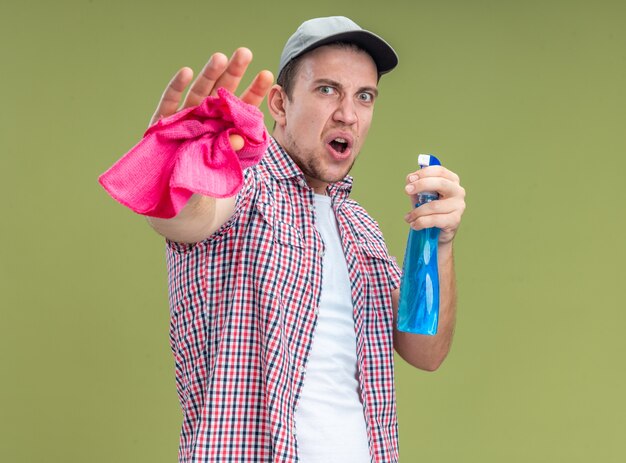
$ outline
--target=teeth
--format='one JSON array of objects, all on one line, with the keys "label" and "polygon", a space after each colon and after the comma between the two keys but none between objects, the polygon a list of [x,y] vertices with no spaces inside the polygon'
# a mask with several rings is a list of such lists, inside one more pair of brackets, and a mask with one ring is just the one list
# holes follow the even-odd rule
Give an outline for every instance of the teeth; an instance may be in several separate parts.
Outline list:
[{"label": "teeth", "polygon": [[335,138],[334,141],[340,143],[345,143],[343,144],[347,143],[347,140],[343,138]]}]

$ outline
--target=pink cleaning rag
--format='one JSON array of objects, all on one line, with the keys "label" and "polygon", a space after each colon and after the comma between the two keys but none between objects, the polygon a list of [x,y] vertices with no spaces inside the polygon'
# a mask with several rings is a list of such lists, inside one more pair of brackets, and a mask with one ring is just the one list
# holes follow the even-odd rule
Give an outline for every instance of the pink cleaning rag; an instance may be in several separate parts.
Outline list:
[{"label": "pink cleaning rag", "polygon": [[[140,214],[162,218],[170,218],[176,216],[194,193],[219,198],[234,196],[240,189],[243,182],[242,170],[259,162],[269,143],[269,137],[264,125],[262,112],[254,106],[243,102],[225,89],[219,88],[217,97],[208,97],[198,106],[182,110],[171,116],[161,119],[146,131],[142,140],[98,178],[99,182],[114,199]],[[231,147],[229,139],[230,134],[238,134],[244,138],[244,147],[236,153]]]}]

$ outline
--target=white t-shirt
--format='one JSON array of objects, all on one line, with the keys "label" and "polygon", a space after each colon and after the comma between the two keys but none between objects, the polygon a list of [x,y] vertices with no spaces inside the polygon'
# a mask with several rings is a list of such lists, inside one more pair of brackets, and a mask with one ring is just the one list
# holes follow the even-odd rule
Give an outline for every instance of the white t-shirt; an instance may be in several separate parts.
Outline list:
[{"label": "white t-shirt", "polygon": [[322,290],[318,318],[302,390],[295,414],[296,430],[299,458],[302,463],[371,463],[369,450],[367,434],[357,375],[356,338],[354,323],[352,298],[349,277],[338,228],[329,196],[314,195],[316,226],[325,244],[323,263]]}]

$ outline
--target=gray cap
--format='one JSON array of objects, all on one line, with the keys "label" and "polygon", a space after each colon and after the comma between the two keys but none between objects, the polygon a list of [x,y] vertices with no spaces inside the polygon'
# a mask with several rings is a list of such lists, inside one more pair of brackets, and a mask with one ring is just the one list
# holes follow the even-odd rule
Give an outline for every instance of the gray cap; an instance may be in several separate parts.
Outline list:
[{"label": "gray cap", "polygon": [[392,70],[398,63],[398,58],[396,53],[390,45],[380,37],[373,33],[363,29],[350,19],[342,16],[335,16],[312,19],[304,22],[288,40],[283,50],[280,60],[278,75],[289,62],[299,56],[320,46],[335,42],[346,42],[356,44],[370,54],[376,64],[379,74],[383,74]]}]

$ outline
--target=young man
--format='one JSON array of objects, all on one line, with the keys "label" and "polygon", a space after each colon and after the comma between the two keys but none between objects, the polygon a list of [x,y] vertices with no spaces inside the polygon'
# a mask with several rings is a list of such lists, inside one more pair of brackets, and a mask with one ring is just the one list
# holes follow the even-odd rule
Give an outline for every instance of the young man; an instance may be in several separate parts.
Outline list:
[{"label": "young man", "polygon": [[[272,142],[260,164],[244,171],[244,186],[234,198],[218,199],[195,195],[174,219],[149,218],[151,225],[168,239],[171,315],[171,341],[176,363],[177,386],[184,415],[179,454],[179,461],[320,462],[394,462],[398,460],[397,431],[393,377],[393,349],[418,369],[435,370],[449,351],[455,319],[455,292],[452,243],[464,209],[464,191],[456,174],[438,166],[408,174],[405,189],[412,202],[420,191],[437,191],[442,199],[410,211],[404,219],[414,228],[440,227],[441,231],[438,247],[441,293],[439,334],[432,337],[400,333],[394,328],[399,296],[400,271],[388,254],[378,225],[349,195],[352,180],[347,175],[365,141],[371,123],[379,78],[398,64],[395,52],[384,40],[343,17],[318,18],[303,23],[286,44],[280,63],[277,85],[269,71],[261,71],[240,99],[257,107],[266,96],[275,125]],[[229,61],[223,54],[214,54],[190,89],[182,108],[196,105],[222,87],[234,92],[251,60],[250,50],[238,49]],[[183,67],[167,86],[152,122],[177,112],[183,91],[192,80],[191,70]],[[242,148],[242,138],[231,136],[234,149]]]}]

